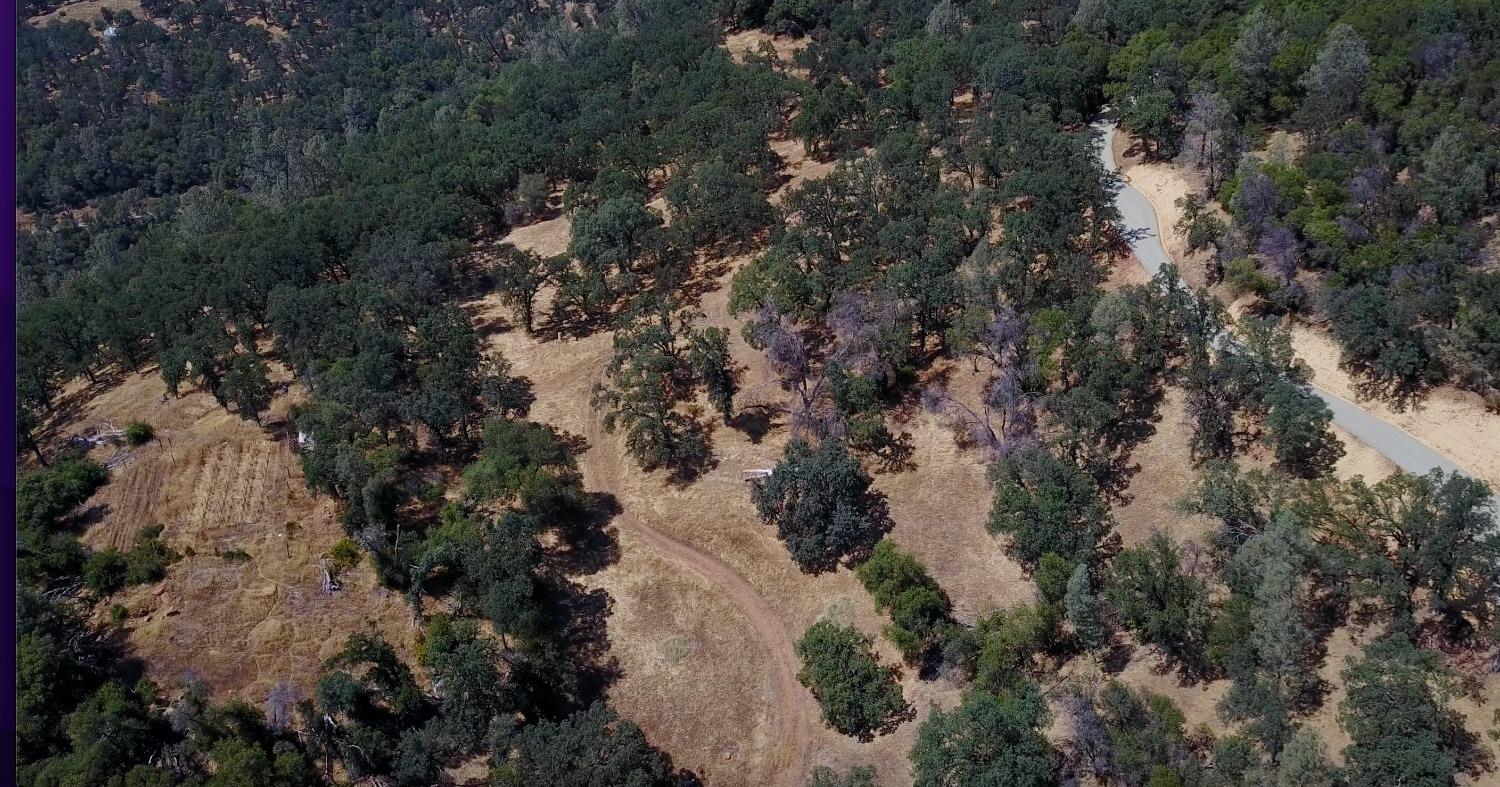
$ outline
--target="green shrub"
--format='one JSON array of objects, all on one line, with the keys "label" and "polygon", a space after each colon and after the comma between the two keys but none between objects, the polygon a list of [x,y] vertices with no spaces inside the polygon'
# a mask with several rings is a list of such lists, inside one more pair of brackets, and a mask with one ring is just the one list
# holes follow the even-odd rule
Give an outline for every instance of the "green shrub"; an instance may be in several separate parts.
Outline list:
[{"label": "green shrub", "polygon": [[97,551],[90,555],[83,568],[83,580],[86,587],[98,596],[108,596],[125,587],[128,566],[126,558],[117,548],[110,546]]},{"label": "green shrub", "polygon": [[1251,294],[1263,299],[1269,299],[1279,288],[1274,279],[1262,272],[1253,259],[1247,257],[1234,260],[1227,264],[1225,268],[1224,281],[1230,292],[1236,297]]},{"label": "green shrub", "polygon": [[1071,562],[1054,552],[1048,552],[1042,556],[1033,575],[1033,579],[1043,600],[1053,604],[1061,603],[1066,593],[1067,584],[1075,568]]},{"label": "green shrub", "polygon": [[891,620],[884,633],[900,649],[907,663],[915,664],[922,659],[930,647],[940,640],[950,620],[950,604],[935,581],[929,576],[924,566],[913,556],[903,551],[888,539],[882,539],[876,546],[868,560],[860,566],[856,573],[880,610],[889,613]]},{"label": "green shrub", "polygon": [[910,714],[910,707],[902,695],[895,668],[882,665],[872,651],[870,639],[854,628],[821,621],[809,628],[795,646],[802,663],[798,678],[820,703],[825,721],[837,731],[867,741],[889,730]]},{"label": "green shrub", "polygon": [[974,675],[976,686],[991,691],[1001,692],[1013,690],[1024,683],[1027,677],[1040,672],[1043,662],[1038,658],[1055,649],[1061,636],[1061,614],[1056,604],[1018,604],[1008,609],[995,611],[978,621],[974,629],[953,646],[958,661]]},{"label": "green shrub", "polygon": [[136,545],[129,552],[123,552],[112,546],[94,552],[84,565],[83,578],[85,586],[98,595],[105,596],[127,587],[159,581],[165,576],[166,568],[179,559],[180,555],[159,540],[163,527],[158,525],[144,528],[138,533]]},{"label": "green shrub", "polygon": [[357,565],[362,557],[362,552],[359,546],[350,538],[344,537],[334,544],[330,551],[330,555],[333,561],[333,573],[336,575]]},{"label": "green shrub", "polygon": [[249,554],[244,549],[234,548],[220,553],[220,557],[226,561],[235,562],[246,562],[251,559]]},{"label": "green shrub", "polygon": [[125,555],[126,563],[125,584],[130,585],[147,584],[161,580],[165,576],[166,568],[180,559],[180,555],[159,539],[164,527],[158,525],[143,528],[139,533],[135,547]]},{"label": "green shrub", "polygon": [[124,441],[131,446],[140,446],[154,439],[154,429],[150,424],[140,421],[133,421],[127,425],[124,431]]}]

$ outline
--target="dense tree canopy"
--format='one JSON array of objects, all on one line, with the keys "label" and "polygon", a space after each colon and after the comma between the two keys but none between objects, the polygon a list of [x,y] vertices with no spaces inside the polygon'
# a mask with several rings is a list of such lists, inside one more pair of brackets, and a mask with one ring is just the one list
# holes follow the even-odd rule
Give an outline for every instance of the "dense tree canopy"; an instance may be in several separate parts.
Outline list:
[{"label": "dense tree canopy", "polygon": [[753,498],[761,519],[777,527],[778,536],[785,542],[793,558],[804,571],[819,572],[831,570],[847,557],[870,549],[886,527],[882,502],[870,489],[872,479],[837,440],[827,440],[815,447],[801,440],[793,440],[787,447],[785,456],[766,480],[754,489]]}]

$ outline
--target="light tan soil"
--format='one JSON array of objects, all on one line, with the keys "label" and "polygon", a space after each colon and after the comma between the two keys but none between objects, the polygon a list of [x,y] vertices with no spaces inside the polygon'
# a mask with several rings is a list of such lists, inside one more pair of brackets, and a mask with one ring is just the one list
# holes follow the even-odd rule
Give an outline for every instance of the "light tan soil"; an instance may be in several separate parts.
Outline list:
[{"label": "light tan soil", "polygon": [[31,17],[28,21],[31,25],[41,26],[54,21],[60,22],[81,21],[91,23],[101,18],[103,11],[107,9],[116,13],[129,12],[139,20],[145,20],[149,18],[142,8],[140,0],[76,0],[61,5],[49,13]]},{"label": "light tan soil", "polygon": [[1482,398],[1475,394],[1448,386],[1434,388],[1418,405],[1399,413],[1384,402],[1360,398],[1354,390],[1350,376],[1338,366],[1339,350],[1337,344],[1325,334],[1305,325],[1293,325],[1292,330],[1293,345],[1298,355],[1312,368],[1315,382],[1328,391],[1351,401],[1385,421],[1404,430],[1431,448],[1445,455],[1465,470],[1496,489],[1500,489],[1500,415],[1486,410]]},{"label": "light tan soil", "polygon": [[[337,651],[349,634],[365,630],[380,633],[409,656],[414,632],[405,600],[379,587],[370,568],[363,564],[343,574],[343,589],[325,596],[319,560],[343,534],[335,501],[308,493],[294,449],[285,438],[284,419],[297,389],[279,395],[263,419],[269,431],[222,409],[206,392],[162,400],[163,384],[154,370],[126,376],[123,382],[83,402],[73,418],[59,427],[62,435],[85,433],[106,420],[121,428],[134,419],[153,425],[157,438],[130,453],[130,461],[112,470],[110,482],[85,505],[86,518],[94,522],[80,536],[87,546],[130,548],[141,528],[157,523],[165,527],[161,538],[184,556],[159,583],[127,589],[98,608],[120,602],[130,613],[125,625],[129,650],[145,663],[147,675],[172,691],[188,673],[203,681],[217,698],[237,696],[261,707],[274,684],[286,680],[308,697],[325,659]],[[236,562],[220,555],[242,549],[250,559]],[[101,461],[117,449],[100,447],[93,452]],[[290,376],[276,368],[275,380]]]},{"label": "light tan soil", "polygon": [[[1487,412],[1480,396],[1445,385],[1434,390],[1416,408],[1399,413],[1381,402],[1362,400],[1354,392],[1350,376],[1338,366],[1339,351],[1335,343],[1323,333],[1307,325],[1293,325],[1292,332],[1296,353],[1313,368],[1315,382],[1326,390],[1350,400],[1389,423],[1398,426],[1493,487],[1500,487],[1500,413]],[[1149,198],[1157,212],[1166,250],[1178,261],[1185,279],[1195,285],[1203,281],[1203,265],[1208,253],[1186,254],[1186,239],[1174,228],[1181,214],[1174,200],[1191,193],[1203,193],[1203,183],[1196,175],[1173,163],[1143,161],[1133,153],[1127,134],[1116,134],[1116,152],[1124,178]],[[1274,135],[1272,147],[1261,154],[1295,158],[1304,144],[1298,135]],[[1351,447],[1356,441],[1342,434]]]}]

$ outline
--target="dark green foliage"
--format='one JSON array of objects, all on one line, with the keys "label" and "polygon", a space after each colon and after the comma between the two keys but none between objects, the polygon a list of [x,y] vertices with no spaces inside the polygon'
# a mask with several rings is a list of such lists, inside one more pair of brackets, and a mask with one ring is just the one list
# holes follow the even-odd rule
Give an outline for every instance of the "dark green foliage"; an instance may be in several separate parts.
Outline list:
[{"label": "dark green foliage", "polygon": [[60,461],[43,469],[22,475],[18,480],[16,497],[17,561],[18,577],[25,583],[34,584],[80,572],[87,555],[74,536],[62,527],[66,515],[89,498],[108,478],[107,470],[101,465],[84,457]]},{"label": "dark green foliage", "polygon": [[1083,648],[1091,652],[1100,650],[1107,642],[1109,635],[1100,598],[1094,588],[1087,566],[1080,564],[1074,568],[1067,582],[1064,596],[1062,600],[1068,621]]},{"label": "dark green foliage", "polygon": [[1465,280],[1463,304],[1455,315],[1454,336],[1457,347],[1455,367],[1464,383],[1493,394],[1500,390],[1500,276],[1493,272],[1472,274]]},{"label": "dark green foliage", "polygon": [[419,358],[416,373],[420,385],[407,397],[404,408],[412,417],[425,425],[440,439],[456,436],[460,440],[466,439],[478,413],[486,372],[485,359],[479,349],[472,325],[466,315],[456,307],[448,306],[417,321],[414,352]]},{"label": "dark green foliage", "polygon": [[180,558],[179,554],[160,540],[160,536],[164,528],[159,525],[144,528],[138,533],[136,545],[125,554],[126,566],[124,581],[127,586],[156,582],[163,578],[168,567]]},{"label": "dark green foliage", "polygon": [[[1235,415],[1240,412],[1263,427],[1257,436],[1272,450],[1281,469],[1292,475],[1311,478],[1328,474],[1334,462],[1343,455],[1343,446],[1329,429],[1333,413],[1307,387],[1311,372],[1293,353],[1289,333],[1271,319],[1251,318],[1240,320],[1233,352],[1209,352],[1206,344],[1191,356],[1185,380],[1190,390],[1190,407],[1196,418],[1194,452],[1205,458],[1226,459],[1243,437],[1237,433]],[[1219,319],[1208,319],[1204,339],[1212,339]]]},{"label": "dark green foliage", "polygon": [[1146,141],[1149,155],[1170,156],[1175,152],[1178,135],[1176,120],[1180,99],[1186,92],[1185,80],[1176,45],[1165,30],[1149,29],[1134,36],[1111,57],[1109,68],[1110,81],[1104,85],[1104,92],[1118,108],[1122,125]]},{"label": "dark green foliage", "polygon": [[1032,450],[1005,459],[993,469],[995,490],[987,527],[992,534],[1009,536],[1009,551],[1026,565],[1033,566],[1050,552],[1072,562],[1092,563],[1101,541],[1112,531],[1113,523],[1092,479],[1073,465],[1057,458],[1044,450]]},{"label": "dark green foliage", "polygon": [[1348,782],[1359,787],[1394,784],[1451,785],[1460,764],[1451,735],[1461,725],[1444,703],[1453,693],[1451,679],[1438,654],[1420,651],[1401,635],[1391,635],[1372,642],[1358,661],[1351,659],[1342,675],[1349,692],[1340,706],[1340,724],[1353,740],[1344,752]]},{"label": "dark green foliage", "polygon": [[521,250],[510,244],[505,244],[501,249],[492,273],[495,279],[496,287],[507,304],[517,310],[523,327],[529,334],[534,328],[536,299],[541,289],[553,279],[554,266],[537,254],[528,250]]},{"label": "dark green foliage", "polygon": [[625,428],[627,448],[644,469],[670,468],[678,478],[692,478],[709,460],[709,450],[702,426],[694,416],[676,409],[700,378],[712,384],[710,395],[726,406],[732,394],[732,373],[728,366],[726,337],[719,332],[702,339],[688,327],[696,315],[688,310],[673,308],[671,297],[639,308],[615,334],[611,361],[607,370],[611,385],[595,385],[593,407],[604,411],[605,429]]},{"label": "dark green foliage", "polygon": [[1323,529],[1323,538],[1342,550],[1349,570],[1362,580],[1355,590],[1390,605],[1401,616],[1412,611],[1413,595],[1420,589],[1427,591],[1428,603],[1446,627],[1448,635],[1459,640],[1488,625],[1495,613],[1492,600],[1500,585],[1500,535],[1494,527],[1495,503],[1486,484],[1465,476],[1434,471],[1421,477],[1398,473],[1372,486],[1357,478],[1347,484],[1323,489],[1324,494],[1312,501],[1306,516]]},{"label": "dark green foliage", "polygon": [[902,696],[897,669],[880,664],[871,649],[871,640],[852,627],[840,626],[821,620],[809,628],[797,642],[796,651],[802,663],[797,679],[818,699],[826,723],[839,732],[866,741],[891,730],[910,715],[911,709]]},{"label": "dark green foliage", "polygon": [[1194,756],[1185,732],[1184,716],[1169,698],[1148,692],[1134,690],[1114,680],[1104,685],[1097,698],[1098,713],[1107,730],[1111,748],[1110,769],[1117,777],[1130,784],[1175,784],[1194,783],[1203,767]]},{"label": "dark green foliage", "polygon": [[1198,483],[1180,503],[1186,510],[1218,519],[1222,523],[1211,545],[1220,558],[1226,560],[1234,554],[1244,542],[1269,528],[1273,511],[1281,506],[1289,494],[1287,479],[1276,473],[1258,470],[1243,471],[1233,462],[1210,462],[1200,468]]},{"label": "dark green foliage", "polygon": [[127,444],[133,446],[143,445],[153,439],[155,435],[154,429],[150,424],[139,421],[133,421],[127,425],[124,431],[124,439]]},{"label": "dark green foliage", "polygon": [[132,690],[113,680],[104,684],[80,704],[67,716],[65,724],[67,747],[64,753],[35,764],[27,769],[30,781],[42,784],[101,784],[116,780],[123,781],[128,773],[150,770],[144,767],[164,736],[164,722],[149,709],[154,696],[142,696],[140,689],[150,689],[149,683]]},{"label": "dark green foliage", "polygon": [[100,677],[96,661],[100,656],[97,646],[71,609],[45,599],[29,590],[17,589],[17,614],[16,687],[17,754],[23,764],[65,749],[64,716],[98,685]]},{"label": "dark green foliage", "polygon": [[870,556],[857,570],[856,574],[875,600],[878,609],[889,614],[892,620],[885,630],[886,635],[901,651],[909,664],[919,663],[932,646],[938,643],[952,624],[949,601],[921,563],[912,555],[903,551],[888,539],[882,539],[875,547]]},{"label": "dark green foliage", "polygon": [[124,556],[116,547],[108,546],[91,554],[83,567],[83,582],[88,589],[99,596],[107,596],[125,587],[126,560]]},{"label": "dark green foliage", "polygon": [[545,784],[561,787],[595,787],[599,785],[623,785],[629,787],[664,787],[671,784],[672,771],[668,759],[649,745],[640,729],[630,721],[619,719],[615,712],[601,704],[595,705],[560,721],[543,720],[496,738],[493,778],[497,784],[515,786]]},{"label": "dark green foliage", "polygon": [[1057,754],[1041,733],[1048,721],[1047,706],[1033,685],[1027,684],[1017,691],[998,695],[979,690],[969,690],[960,706],[952,711],[934,710],[920,730],[911,757],[918,787],[936,787],[955,784],[978,784],[1021,787],[1040,787],[1056,783]]},{"label": "dark green foliage", "polygon": [[108,475],[103,466],[85,457],[57,462],[47,469],[23,475],[18,481],[16,503],[17,528],[24,531],[51,527],[72,510],[86,500],[107,481]]},{"label": "dark green foliage", "polygon": [[841,153],[855,148],[861,139],[866,109],[865,98],[859,89],[841,80],[834,80],[820,87],[808,90],[802,101],[801,108],[791,125],[791,132],[803,140],[809,153]]},{"label": "dark green foliage", "polygon": [[947,644],[948,651],[957,663],[973,677],[976,687],[989,691],[1000,692],[1011,691],[1044,673],[1050,662],[1045,658],[1059,647],[1062,617],[1059,610],[1051,604],[1020,604],[1003,610],[993,612],[981,618],[972,629],[956,632]]},{"label": "dark green foliage", "polygon": [[872,479],[837,440],[825,440],[815,448],[801,439],[793,439],[787,446],[785,455],[770,477],[753,488],[752,497],[762,521],[776,524],[778,534],[803,572],[819,573],[832,570],[843,560],[869,550],[886,528],[883,503],[870,489]]},{"label": "dark green foliage", "polygon": [[517,705],[511,688],[498,670],[499,655],[494,641],[480,635],[474,622],[437,616],[428,624],[421,654],[422,663],[435,683],[441,683],[442,704],[437,718],[425,727],[425,742],[440,757],[481,750],[486,743],[492,719]]},{"label": "dark green foliage", "polygon": [[963,256],[978,238],[979,215],[959,190],[941,181],[937,162],[913,135],[898,132],[881,144],[874,156],[841,161],[829,175],[805,182],[786,195],[785,214],[769,249],[735,274],[731,289],[731,310],[737,313],[772,305],[781,313],[803,319],[821,318],[834,307],[839,295],[879,284],[909,304],[901,319],[919,345],[926,336],[944,331],[957,309],[959,292],[955,275]]},{"label": "dark green foliage", "polygon": [[[454,303],[495,288],[527,330],[589,332],[629,315],[602,403],[644,465],[701,471],[710,453],[694,407],[699,385],[726,421],[738,395],[725,333],[695,327],[670,296],[700,297],[723,250],[757,254],[734,278],[736,311],[773,305],[807,336],[791,421],[825,443],[782,466],[755,497],[805,569],[826,570],[871,546],[884,522],[867,477],[846,453],[816,461],[835,437],[850,449],[898,460],[884,410],[908,404],[935,357],[970,355],[1002,308],[1024,329],[998,349],[982,406],[999,457],[1036,446],[1056,466],[1002,468],[993,523],[1030,570],[1046,604],[1013,608],[961,635],[932,579],[892,553],[889,582],[870,582],[905,654],[929,653],[936,638],[989,690],[1012,691],[1056,654],[1063,611],[1086,648],[1104,643],[1109,611],[1168,650],[1203,650],[1236,679],[1230,713],[1287,767],[1299,739],[1285,736],[1291,662],[1262,639],[1300,644],[1301,576],[1334,588],[1327,603],[1381,601],[1404,630],[1422,598],[1456,641],[1492,624],[1495,556],[1480,490],[1441,480],[1382,488],[1223,477],[1194,504],[1226,522],[1213,556],[1230,588],[1215,636],[1204,636],[1207,582],[1168,547],[1127,552],[1111,571],[1108,502],[1124,494],[1133,448],[1150,434],[1165,381],[1183,381],[1195,423],[1194,460],[1226,460],[1258,438],[1288,475],[1320,480],[1339,454],[1327,417],[1282,341],[1246,320],[1239,353],[1219,353],[1217,315],[1159,284],[1100,295],[1119,245],[1112,187],[1086,126],[1107,98],[1153,156],[1180,150],[1236,218],[1224,228],[1198,200],[1185,205],[1187,239],[1271,312],[1320,309],[1365,390],[1404,403],[1443,381],[1494,390],[1496,276],[1481,264],[1496,172],[1494,15],[1488,5],[1105,3],[1057,4],[631,0],[580,12],[548,3],[307,3],[258,9],[149,0],[133,15],[110,11],[111,32],[66,20],[18,30],[18,362],[18,443],[43,458],[39,442],[62,386],[157,362],[169,392],[200,386],[249,419],[266,412],[271,390],[261,352],[290,368],[312,396],[294,415],[308,484],[341,500],[349,542],[366,548],[382,582],[412,594],[447,593],[457,614],[491,621],[493,644],[456,621],[430,637],[433,699],[409,700],[379,648],[365,647],[327,681],[335,726],[310,711],[304,739],[353,779],[432,784],[498,720],[497,778],[514,783],[664,783],[670,771],[634,728],[600,708],[557,722],[588,702],[569,662],[567,581],[597,513],[559,436],[521,421],[530,396]],[[180,735],[162,725],[151,690],[104,696],[109,660],[57,626],[27,624],[21,782],[64,783],[304,783],[307,769],[288,738],[257,732],[236,709]],[[97,591],[159,576],[170,557],[164,546],[90,556],[62,526],[104,476],[82,490],[22,488],[18,536],[23,582],[63,591],[83,576]],[[1072,778],[1048,766],[1039,709],[1023,720],[947,714],[918,774],[932,783],[1031,783]],[[1164,708],[1108,714],[1127,768],[1099,778],[1133,784],[1247,783],[1259,778],[1244,739],[1221,740],[1205,776]],[[806,36],[790,81],[757,56],[732,63],[713,16]],[[567,253],[550,259],[492,245],[497,232],[547,215],[552,186],[563,184],[573,235]],[[845,160],[769,202],[786,173],[767,141],[791,133],[815,155]],[[1286,561],[1267,536],[1295,508],[1318,559]],[[432,465],[464,466],[470,496],[436,516]],[[1299,132],[1306,149],[1280,151],[1234,166],[1272,130]],[[83,729],[73,741],[62,718],[90,696]],[[665,183],[666,212],[647,206]],[[27,1],[21,18],[52,9]]]},{"label": "dark green foliage", "polygon": [[726,422],[733,417],[733,398],[737,390],[735,369],[729,354],[728,343],[728,333],[724,329],[711,327],[692,334],[688,350],[688,361],[698,379],[703,382],[709,401]]},{"label": "dark green foliage", "polygon": [[1182,549],[1164,533],[1156,531],[1146,543],[1125,550],[1115,558],[1106,590],[1106,597],[1124,625],[1135,631],[1142,640],[1159,648],[1190,674],[1201,674],[1205,669],[1205,646],[1212,617],[1207,584],[1202,578],[1184,570]]},{"label": "dark green foliage", "polygon": [[879,455],[893,456],[898,447],[897,439],[887,427],[879,387],[876,381],[865,375],[852,373],[839,363],[831,363],[827,370],[828,389],[843,423],[844,437],[851,448],[857,451]]},{"label": "dark green foliage", "polygon": [[234,354],[214,393],[226,405],[232,404],[241,417],[260,423],[260,413],[270,406],[271,389],[266,366],[257,355],[250,353]]},{"label": "dark green foliage", "polygon": [[42,419],[37,412],[26,404],[24,394],[18,394],[15,425],[16,429],[16,445],[18,452],[25,451],[31,452],[42,466],[47,465],[47,459],[42,450],[39,433],[43,424]]},{"label": "dark green foliage", "polygon": [[526,517],[510,513],[490,522],[481,521],[451,504],[443,509],[441,523],[428,531],[413,566],[408,598],[415,605],[420,603],[430,576],[444,571],[454,584],[457,598],[469,609],[489,618],[504,643],[513,637],[524,643],[538,643],[545,629],[545,614],[541,583],[536,575],[540,559],[533,522]]},{"label": "dark green foliage", "polygon": [[[1235,554],[1224,575],[1233,595],[1215,627],[1212,648],[1220,652],[1217,660],[1234,681],[1218,707],[1227,720],[1244,722],[1243,732],[1256,740],[1272,758],[1276,757],[1292,735],[1294,715],[1307,706],[1317,690],[1316,659],[1309,654],[1314,639],[1304,620],[1305,597],[1304,580],[1314,568],[1314,552],[1301,521],[1290,513],[1279,514],[1267,530],[1248,540]],[[1224,625],[1247,630],[1225,632]]]},{"label": "dark green foliage", "polygon": [[329,660],[316,688],[317,704],[323,715],[313,731],[325,741],[322,745],[341,760],[350,773],[359,777],[389,772],[394,764],[398,740],[403,729],[418,725],[432,713],[410,669],[402,662],[388,643],[375,636],[356,634],[350,636],[342,651]]},{"label": "dark green foliage", "polygon": [[507,502],[518,499],[527,510],[546,515],[553,515],[582,503],[575,499],[579,477],[572,452],[554,428],[528,421],[493,419],[485,424],[479,454],[464,472],[466,491],[471,498],[487,502]]},{"label": "dark green foliage", "polygon": [[1342,772],[1330,762],[1327,748],[1317,731],[1309,727],[1303,727],[1293,733],[1287,745],[1282,751],[1277,771],[1278,787],[1331,787],[1342,783]]},{"label": "dark green foliage", "polygon": [[1403,302],[1394,302],[1381,287],[1365,285],[1348,289],[1332,297],[1330,308],[1333,317],[1332,330],[1343,351],[1341,365],[1357,374],[1362,393],[1390,398],[1398,403],[1409,402],[1422,394],[1426,388],[1446,378],[1447,372],[1425,329],[1418,324],[1418,316]]},{"label": "dark green foliage", "polygon": [[744,174],[728,161],[713,160],[700,163],[668,184],[664,195],[674,216],[674,228],[680,226],[696,246],[720,247],[732,250],[742,250],[751,247],[759,235],[772,221],[773,211],[766,198],[759,178]]},{"label": "dark green foliage", "polygon": [[1051,604],[1058,604],[1062,602],[1066,593],[1068,583],[1073,573],[1074,565],[1056,553],[1049,552],[1043,555],[1038,563],[1033,576],[1041,600]]}]

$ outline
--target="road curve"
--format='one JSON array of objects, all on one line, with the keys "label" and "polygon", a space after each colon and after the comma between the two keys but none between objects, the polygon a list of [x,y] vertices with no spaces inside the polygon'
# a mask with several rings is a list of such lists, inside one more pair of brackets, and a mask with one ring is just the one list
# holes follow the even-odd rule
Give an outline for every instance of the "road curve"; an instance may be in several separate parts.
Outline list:
[{"label": "road curve", "polygon": [[[774,784],[778,787],[803,787],[810,751],[810,728],[819,714],[810,693],[798,682],[799,662],[791,635],[783,623],[783,617],[774,610],[764,596],[731,567],[716,557],[654,528],[626,508],[612,520],[617,527],[629,532],[671,561],[697,573],[721,592],[747,619],[756,636],[765,647],[773,673],[775,692],[770,717],[774,726],[773,738],[781,741],[779,748],[789,758],[780,764]],[[596,411],[589,420],[587,439],[591,448],[583,455],[581,463],[586,488],[601,491],[623,490],[623,473],[637,472],[617,448],[619,442],[604,435],[599,415]]]},{"label": "road curve", "polygon": [[[1312,384],[1311,391],[1325,402],[1332,412],[1335,424],[1389,459],[1408,473],[1423,474],[1436,467],[1446,472],[1465,472],[1451,460],[1419,441],[1409,433],[1373,415],[1356,404]],[[1173,261],[1161,243],[1158,217],[1151,200],[1123,179],[1115,200],[1122,224],[1135,255],[1150,275],[1154,276],[1164,264]],[[1115,122],[1100,120],[1093,127],[1100,144],[1101,161],[1108,171],[1119,173],[1113,153],[1113,140],[1116,130]]]}]

